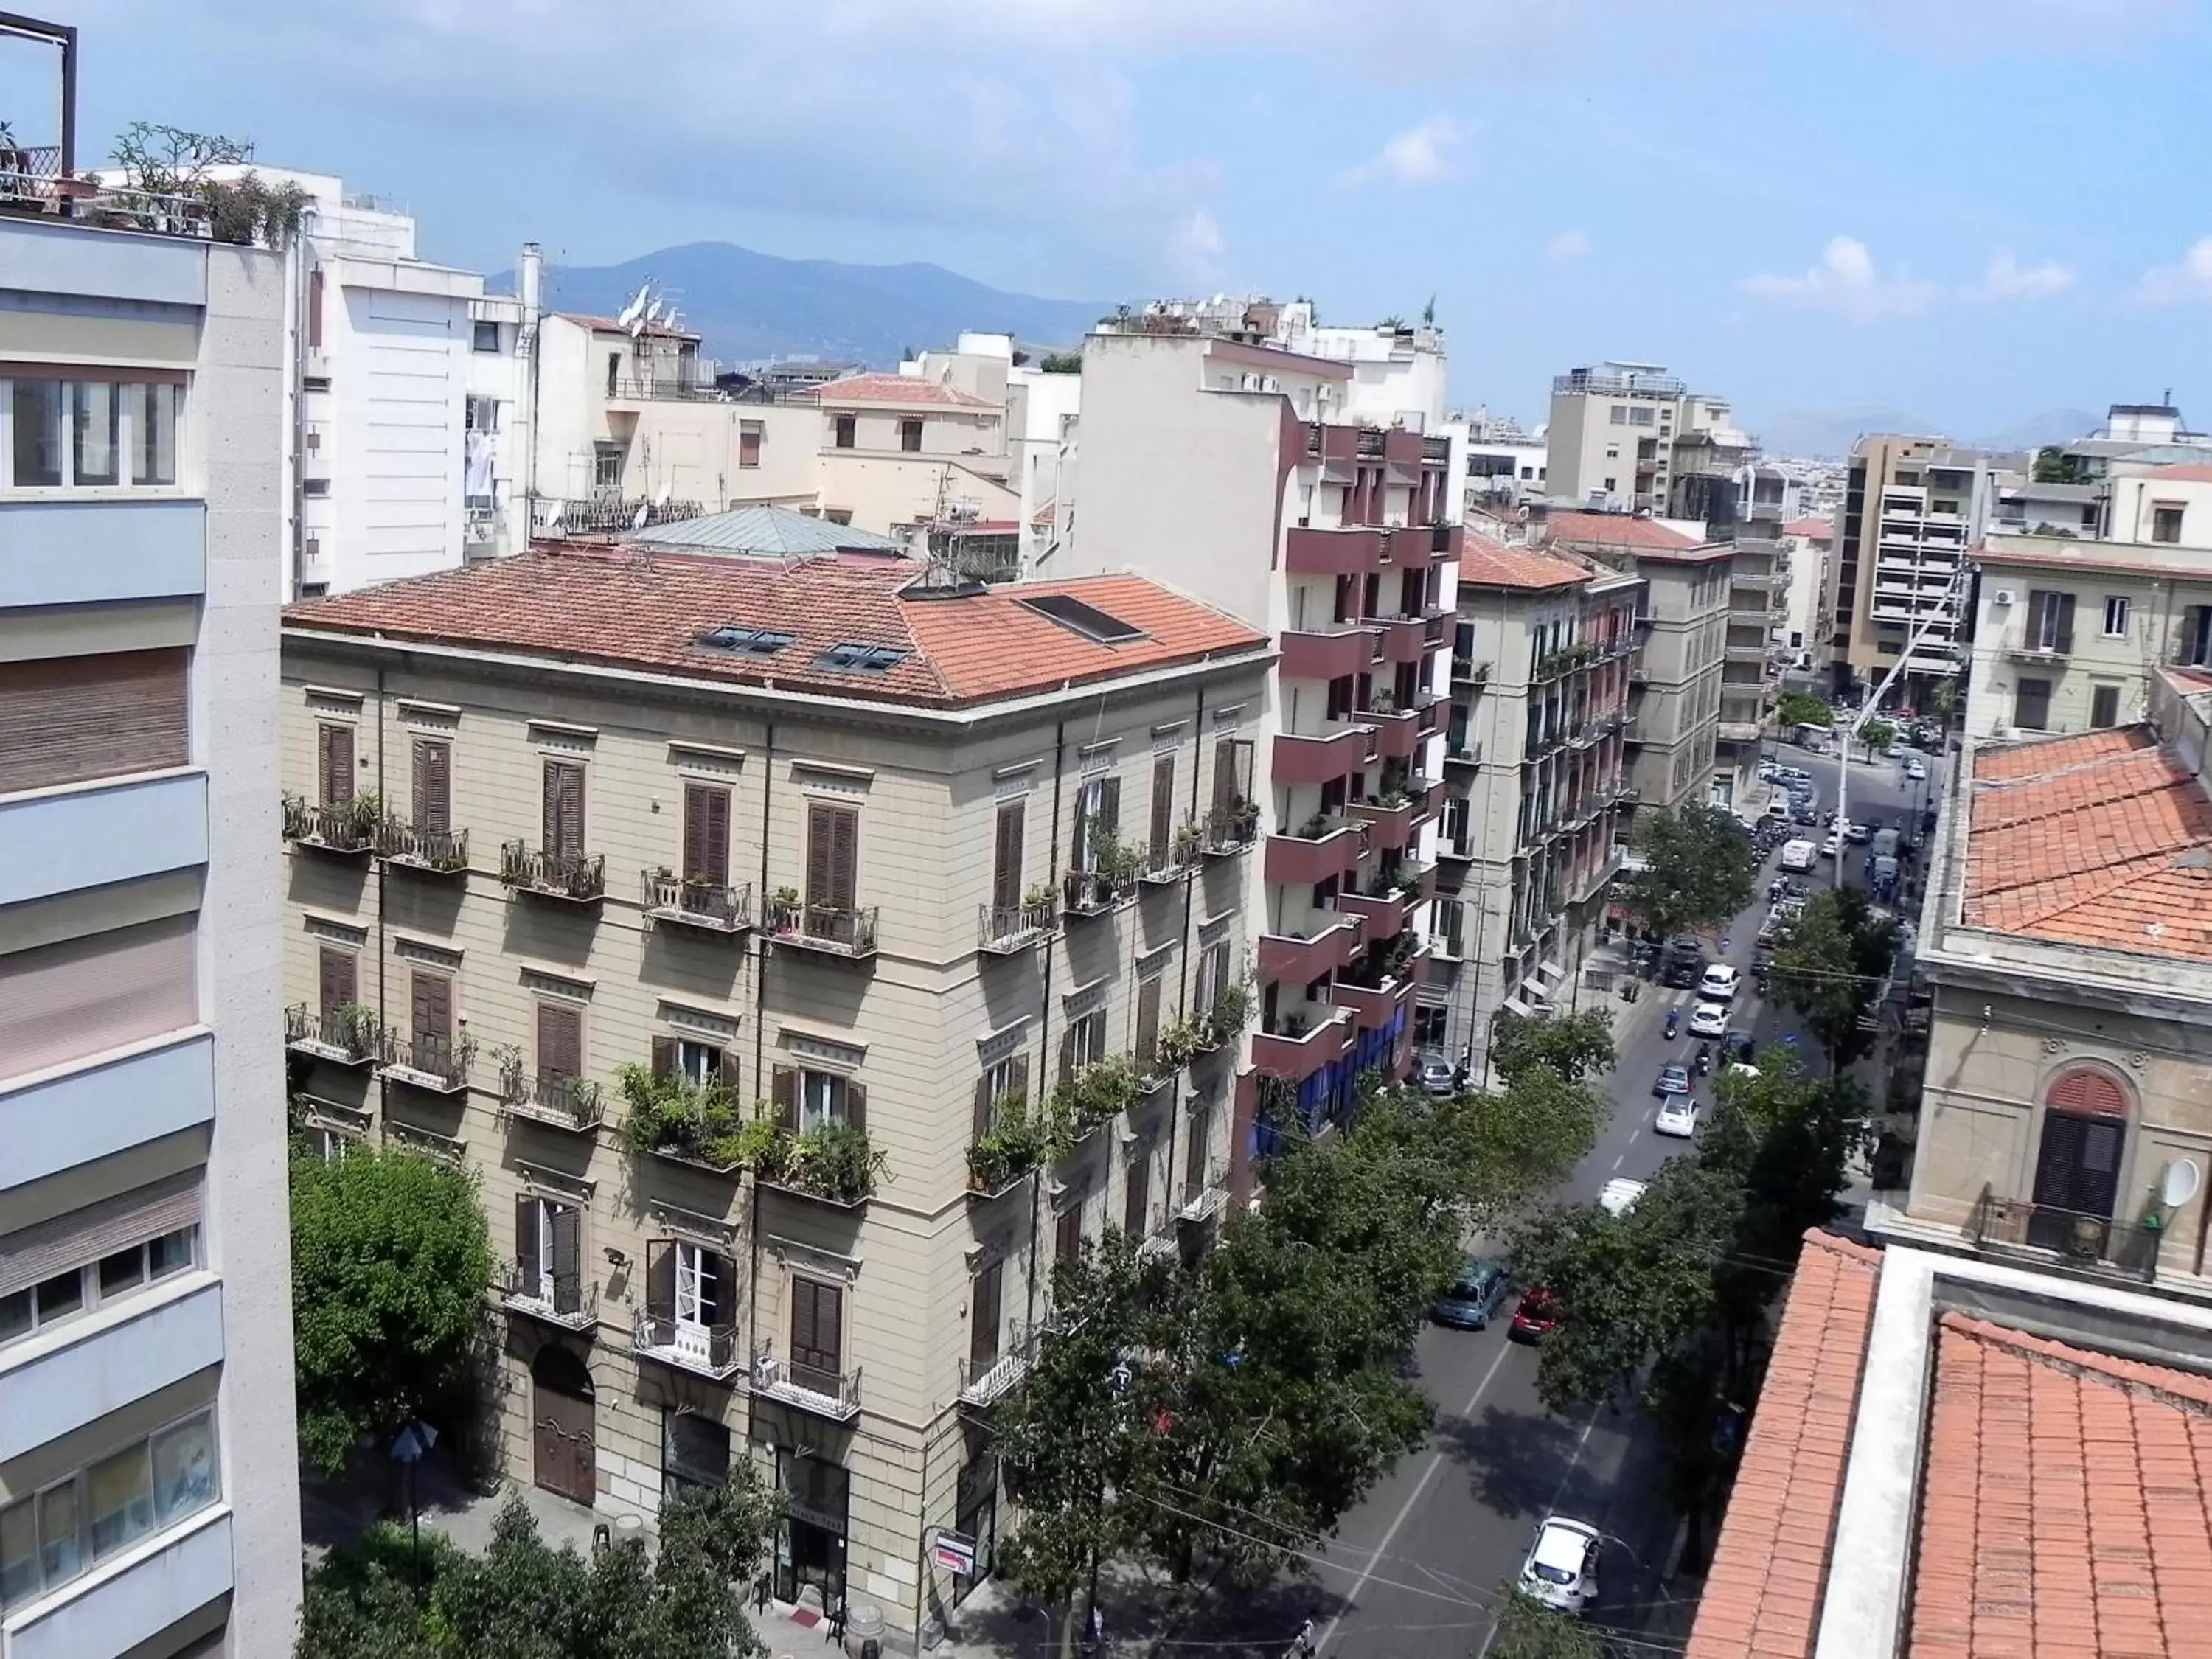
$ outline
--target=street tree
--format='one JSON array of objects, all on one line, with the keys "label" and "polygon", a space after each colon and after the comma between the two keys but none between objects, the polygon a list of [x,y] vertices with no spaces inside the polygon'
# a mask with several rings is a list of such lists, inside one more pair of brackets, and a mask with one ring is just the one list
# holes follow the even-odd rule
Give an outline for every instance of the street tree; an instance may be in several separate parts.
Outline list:
[{"label": "street tree", "polygon": [[1589,1009],[1540,1019],[1522,1018],[1509,1013],[1502,1015],[1492,1032],[1491,1060],[1494,1073],[1508,1087],[1534,1067],[1545,1067],[1571,1084],[1612,1068],[1615,1061],[1611,1011],[1600,1006]]},{"label": "street tree", "polygon": [[1778,725],[1784,729],[1807,725],[1826,727],[1832,725],[1834,717],[1832,708],[1827,702],[1811,694],[1794,690],[1784,690],[1778,694],[1775,706],[1775,715]]},{"label": "street tree", "polygon": [[1897,738],[1897,728],[1892,722],[1880,719],[1874,719],[1867,721],[1859,730],[1859,740],[1869,754],[1878,754],[1887,750]]},{"label": "street tree", "polygon": [[496,1266],[472,1174],[410,1151],[362,1147],[334,1164],[295,1151],[289,1172],[297,1406],[301,1449],[315,1467],[336,1474],[364,1436],[389,1436],[417,1417],[451,1425],[466,1421],[486,1325],[484,1297]]},{"label": "street tree", "polygon": [[1798,1012],[1829,1059],[1831,1072],[1839,1072],[1872,1050],[1873,1035],[1868,1026],[1897,945],[1895,922],[1875,914],[1863,891],[1826,889],[1814,895],[1778,942],[1769,979],[1775,1000]]},{"label": "street tree", "polygon": [[1606,1632],[1597,1626],[1547,1608],[1521,1591],[1510,1579],[1500,1589],[1501,1602],[1492,1635],[1484,1650],[1490,1659],[1607,1659],[1610,1650]]},{"label": "street tree", "polygon": [[1590,1083],[1571,1079],[1548,1066],[1532,1066],[1495,1091],[1466,1095],[1439,1115],[1431,1133],[1466,1174],[1469,1225],[1477,1232],[1493,1231],[1531,1201],[1556,1188],[1588,1155],[1611,1115],[1612,1105]]},{"label": "street tree", "polygon": [[1623,877],[1624,908],[1652,934],[1662,939],[1687,930],[1723,928],[1750,904],[1757,863],[1741,825],[1724,809],[1699,804],[1686,804],[1674,808],[1637,815],[1636,847],[1643,866]]}]

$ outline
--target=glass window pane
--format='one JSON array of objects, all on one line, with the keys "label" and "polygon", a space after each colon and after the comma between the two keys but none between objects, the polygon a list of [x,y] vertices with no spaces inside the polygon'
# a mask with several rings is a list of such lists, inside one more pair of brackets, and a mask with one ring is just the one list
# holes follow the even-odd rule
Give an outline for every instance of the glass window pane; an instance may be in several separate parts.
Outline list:
[{"label": "glass window pane", "polygon": [[0,1607],[13,1607],[34,1597],[40,1592],[40,1580],[36,1544],[33,1503],[27,1499],[0,1510]]},{"label": "glass window pane", "polygon": [[158,1279],[194,1266],[195,1228],[186,1227],[162,1236],[153,1241],[148,1248],[151,1278]]},{"label": "glass window pane", "polygon": [[73,479],[77,485],[112,485],[119,482],[119,388],[112,382],[88,381],[74,384],[72,401]]},{"label": "glass window pane", "polygon": [[218,1492],[218,1475],[215,1460],[211,1414],[204,1413],[157,1433],[151,1441],[153,1491],[156,1525],[167,1526],[215,1501]]},{"label": "glass window pane", "polygon": [[83,1299],[82,1270],[76,1269],[40,1283],[35,1291],[38,1322],[44,1324],[80,1310]]},{"label": "glass window pane", "polygon": [[94,1561],[103,1559],[125,1548],[152,1529],[152,1498],[149,1483],[146,1445],[142,1442],[90,1468],[86,1478]]},{"label": "glass window pane", "polygon": [[173,384],[133,386],[126,389],[133,428],[131,482],[140,485],[173,485],[176,482],[176,428],[183,388]]},{"label": "glass window pane", "polygon": [[76,1576],[83,1567],[79,1492],[73,1481],[50,1490],[40,1496],[41,1561],[46,1587],[51,1588]]},{"label": "glass window pane", "polygon": [[59,485],[62,482],[62,381],[25,380],[12,382],[13,483],[19,487]]},{"label": "glass window pane", "polygon": [[105,1256],[99,1264],[100,1296],[104,1299],[124,1293],[143,1281],[145,1249],[139,1245]]},{"label": "glass window pane", "polygon": [[33,1323],[33,1292],[27,1289],[0,1297],[0,1342],[25,1334],[31,1329]]}]

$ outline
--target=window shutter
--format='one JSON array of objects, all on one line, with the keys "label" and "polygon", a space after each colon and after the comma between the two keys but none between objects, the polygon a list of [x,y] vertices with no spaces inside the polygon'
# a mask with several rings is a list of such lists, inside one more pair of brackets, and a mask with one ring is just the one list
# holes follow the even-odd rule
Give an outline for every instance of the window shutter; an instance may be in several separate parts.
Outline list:
[{"label": "window shutter", "polygon": [[537,1010],[538,1070],[562,1076],[576,1076],[581,1073],[581,1017],[580,1010],[556,1003],[540,1002]]},{"label": "window shutter", "polygon": [[738,1057],[734,1050],[726,1048],[714,1050],[714,1074],[732,1093],[737,1090],[739,1080],[739,1069]]},{"label": "window shutter", "polygon": [[450,744],[441,741],[417,738],[412,744],[412,772],[413,782],[412,823],[418,832],[441,836],[450,832]]},{"label": "window shutter", "polygon": [[1092,866],[1090,814],[1090,792],[1087,787],[1079,787],[1075,791],[1075,808],[1068,868],[1086,871]]},{"label": "window shutter", "polygon": [[416,970],[411,974],[412,1036],[416,1043],[428,1039],[448,1043],[453,1036],[452,982],[445,975]]},{"label": "window shutter", "polygon": [[1059,1212],[1055,1225],[1054,1263],[1073,1262],[1079,1256],[1082,1240],[1082,1215],[1080,1203],[1072,1203]]},{"label": "window shutter", "polygon": [[534,1293],[540,1278],[541,1267],[538,1253],[538,1200],[526,1194],[517,1198],[515,1207],[516,1259],[521,1288],[526,1294]]},{"label": "window shutter", "polygon": [[818,802],[809,805],[806,904],[847,912],[854,907],[856,892],[857,812],[851,809]]},{"label": "window shutter", "polygon": [[842,1374],[842,1308],[843,1294],[840,1288],[817,1284],[815,1287],[817,1347],[823,1369],[833,1374]]},{"label": "window shutter", "polygon": [[560,763],[545,763],[543,772],[541,847],[547,852],[557,850],[561,831],[562,790]]},{"label": "window shutter", "polygon": [[1102,837],[1117,835],[1120,823],[1119,811],[1121,781],[1116,777],[1108,777],[1102,781],[1099,834]]},{"label": "window shutter", "polygon": [[675,1258],[673,1240],[662,1239],[647,1242],[647,1310],[649,1318],[665,1322],[673,1322],[675,1302]]},{"label": "window shutter", "polygon": [[1234,739],[1225,738],[1217,741],[1215,747],[1212,811],[1218,815],[1225,816],[1233,810],[1236,790],[1237,772]]},{"label": "window shutter", "polygon": [[1126,1174],[1124,1231],[1133,1237],[1141,1237],[1146,1233],[1149,1206],[1150,1148],[1141,1142],[1127,1164]]},{"label": "window shutter", "polygon": [[199,1223],[202,1212],[202,1171],[196,1168],[0,1237],[0,1297],[5,1297],[112,1253]]},{"label": "window shutter", "polygon": [[2070,593],[2057,594],[2056,640],[2057,649],[2060,654],[2070,654],[2073,648],[2073,635],[2077,597]]},{"label": "window shutter", "polygon": [[1156,861],[1164,861],[1170,849],[1173,833],[1175,758],[1171,753],[1155,758],[1151,802],[1150,837],[1151,851]]},{"label": "window shutter", "polygon": [[995,1260],[975,1274],[971,1283],[969,1363],[975,1367],[989,1366],[999,1358],[1002,1294],[1003,1260]]},{"label": "window shutter", "polygon": [[678,1071],[678,1054],[677,1039],[665,1036],[653,1036],[650,1041],[650,1071],[656,1079],[673,1078]]},{"label": "window shutter", "polygon": [[775,1110],[779,1129],[787,1133],[796,1133],[798,1129],[798,1077],[795,1069],[787,1066],[776,1066],[772,1070],[771,1103]]},{"label": "window shutter", "polygon": [[2130,1103],[2123,1086],[2100,1071],[2084,1067],[2069,1071],[2053,1080],[2045,1091],[2045,1103],[2051,1109],[2062,1111],[2121,1117],[2126,1116]]},{"label": "window shutter", "polygon": [[1074,1072],[1077,1035],[1075,1024],[1071,1022],[1061,1037],[1059,1066],[1059,1082],[1066,1084],[1072,1080]]},{"label": "window shutter", "polygon": [[354,798],[354,731],[350,726],[321,723],[318,727],[320,804],[328,807],[349,805]]},{"label": "window shutter", "polygon": [[189,763],[186,653],[178,647],[0,663],[0,794]]},{"label": "window shutter", "polygon": [[841,808],[835,812],[834,825],[835,830],[831,903],[841,911],[854,908],[857,899],[857,811]]},{"label": "window shutter", "polygon": [[867,1091],[866,1086],[857,1082],[848,1082],[844,1091],[844,1106],[845,1121],[854,1131],[865,1133],[866,1127],[866,1109]]},{"label": "window shutter", "polygon": [[1149,1064],[1157,1058],[1164,979],[1157,976],[1141,982],[1139,988],[1135,1028],[1135,1054],[1139,1061]]},{"label": "window shutter", "polygon": [[817,1316],[813,1283],[795,1278],[791,1282],[793,1306],[791,1334],[792,1355],[795,1363],[812,1364],[811,1356],[817,1350]]},{"label": "window shutter", "polygon": [[994,1124],[995,1099],[991,1091],[991,1078],[987,1074],[978,1079],[975,1086],[973,1109],[973,1139],[979,1140],[989,1133]]},{"label": "window shutter", "polygon": [[1208,1121],[1206,1110],[1200,1109],[1192,1110],[1188,1117],[1185,1171],[1186,1200],[1194,1200],[1203,1189],[1206,1179],[1208,1150]]},{"label": "window shutter", "polygon": [[320,1012],[327,1018],[339,1008],[357,1002],[357,959],[352,951],[330,946],[322,946],[319,955]]},{"label": "window shutter", "polygon": [[1029,1091],[1029,1060],[1026,1054],[1015,1057],[1009,1064],[1009,1076],[1008,1092],[1023,1097],[1026,1103]]},{"label": "window shutter", "polygon": [[997,812],[992,904],[1000,909],[1012,909],[1021,902],[1022,893],[1024,836],[1026,802],[1018,800],[1002,804]]},{"label": "window shutter", "polygon": [[730,797],[728,790],[708,785],[687,784],[684,797],[683,875],[687,879],[701,880],[717,886],[726,884],[729,866],[728,835]]},{"label": "window shutter", "polygon": [[556,1311],[572,1314],[580,1308],[580,1213],[576,1208],[564,1205],[554,1207],[551,1213],[552,1276]]}]

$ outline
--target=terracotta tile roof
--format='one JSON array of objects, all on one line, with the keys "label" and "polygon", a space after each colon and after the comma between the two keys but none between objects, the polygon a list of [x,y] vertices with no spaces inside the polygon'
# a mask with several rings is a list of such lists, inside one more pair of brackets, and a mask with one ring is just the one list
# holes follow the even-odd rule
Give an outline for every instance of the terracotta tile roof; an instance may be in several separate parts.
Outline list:
[{"label": "terracotta tile roof", "polygon": [[[590,313],[556,313],[566,320],[597,331],[629,334],[629,329],[617,319]],[[699,340],[701,336],[690,331],[672,328],[661,324],[652,324],[641,330],[641,333],[656,337],[682,340]]]},{"label": "terracotta tile roof", "polygon": [[1961,917],[1965,926],[2052,942],[2212,963],[2212,804],[2192,775],[2141,726],[1981,750],[1975,758]]},{"label": "terracotta tile roof", "polygon": [[1700,544],[1697,539],[1648,517],[1621,514],[1572,510],[1550,512],[1546,520],[1553,540],[1597,545],[1658,550],[1688,549]]},{"label": "terracotta tile roof", "polygon": [[2154,484],[2165,482],[2212,483],[2212,465],[2198,463],[2175,463],[2164,465],[2133,466],[2129,469],[2127,476],[2138,477]]},{"label": "terracotta tile roof", "polygon": [[946,385],[921,378],[890,373],[870,372],[850,376],[815,387],[812,393],[822,402],[878,402],[916,404],[933,404],[977,409],[996,409],[998,405]]},{"label": "terracotta tile roof", "polygon": [[1816,1230],[1806,1235],[1717,1549],[1711,1563],[1685,1659],[1810,1659],[1818,1627],[1880,1273],[1881,1253]]},{"label": "terracotta tile roof", "polygon": [[[819,559],[789,564],[665,556],[641,562],[629,553],[600,550],[529,554],[295,605],[284,613],[287,627],[455,645],[546,660],[615,665],[839,697],[951,708],[1265,647],[1265,635],[1139,575],[1114,575],[1000,586],[957,598],[901,592],[917,581],[913,564]],[[1143,631],[1143,638],[1102,644],[1023,605],[1022,599],[1066,593]],[[788,631],[794,639],[768,658],[738,655],[700,647],[699,635],[723,625]],[[855,673],[817,666],[822,653],[844,642],[903,651],[904,658],[882,672]]]},{"label": "terracotta tile roof", "polygon": [[1570,586],[1589,580],[1592,573],[1585,563],[1567,553],[1506,544],[1481,536],[1471,530],[1463,530],[1459,578],[1460,586],[1486,586],[1542,589]]},{"label": "terracotta tile roof", "polygon": [[2080,1655],[2153,1659],[2205,1652],[2212,1620],[2212,1378],[2082,1349],[1950,1312],[1941,1315],[1912,1586],[1910,1654],[1954,1659],[2072,1659]]},{"label": "terracotta tile roof", "polygon": [[1834,527],[1827,520],[1808,518],[1790,522],[1784,526],[1784,533],[1809,538],[1826,539],[1833,538]]}]

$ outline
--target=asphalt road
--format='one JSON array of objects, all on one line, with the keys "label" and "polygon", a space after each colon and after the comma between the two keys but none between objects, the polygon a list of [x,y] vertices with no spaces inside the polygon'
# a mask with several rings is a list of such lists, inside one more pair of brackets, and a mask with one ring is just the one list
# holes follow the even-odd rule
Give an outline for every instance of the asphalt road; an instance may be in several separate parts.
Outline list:
[{"label": "asphalt road", "polygon": [[[1345,1521],[1307,1582],[1281,1583],[1255,1595],[1211,1599],[1161,1651],[1202,1659],[1280,1659],[1303,1618],[1314,1617],[1328,1659],[1395,1659],[1409,1653],[1487,1651],[1501,1589],[1517,1572],[1537,1522],[1549,1513],[1593,1522],[1609,1538],[1595,1620],[1624,1632],[1679,1644],[1692,1611],[1666,1583],[1678,1526],[1662,1494],[1663,1450],[1654,1426],[1632,1409],[1564,1419],[1547,1413],[1535,1396],[1536,1350],[1507,1340],[1504,1321],[1482,1333],[1428,1327],[1415,1350],[1423,1385],[1437,1404],[1437,1423],[1425,1446],[1402,1462]],[[1565,1202],[1592,1201],[1610,1178],[1647,1178],[1689,1145],[1652,1133],[1656,1069],[1694,1050],[1686,1030],[1692,993],[1647,984],[1633,1005],[1612,998],[1619,1064],[1603,1082],[1616,1108],[1597,1145],[1558,1193]],[[1759,902],[1729,930],[1727,959],[1747,971],[1733,1028],[1750,1030],[1762,1047],[1797,1035],[1794,1015],[1761,1005],[1747,976],[1758,923],[1765,912],[1763,878]],[[1904,824],[1924,794],[1893,763],[1854,763],[1849,785],[1851,816]],[[1834,803],[1836,761],[1785,748],[1778,758],[1814,773],[1824,811]],[[1662,1032],[1668,1009],[1682,1010],[1684,1036],[1668,1042]],[[1850,848],[1846,879],[1863,880],[1863,848]]]}]

